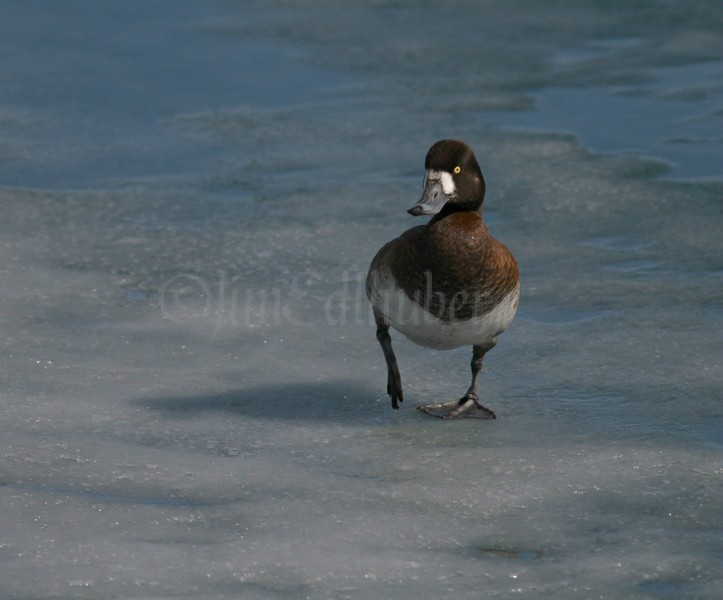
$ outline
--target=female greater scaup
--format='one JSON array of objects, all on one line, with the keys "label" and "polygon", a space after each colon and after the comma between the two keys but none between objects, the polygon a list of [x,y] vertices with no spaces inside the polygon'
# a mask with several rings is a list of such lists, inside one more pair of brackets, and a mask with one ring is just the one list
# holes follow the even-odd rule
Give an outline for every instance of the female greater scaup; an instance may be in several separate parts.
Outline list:
[{"label": "female greater scaup", "polygon": [[420,345],[440,349],[447,349],[468,345],[473,345],[471,384],[463,398],[451,402],[418,407],[424,412],[443,418],[461,417],[496,418],[494,412],[481,404],[477,392],[477,380],[485,354],[495,346],[498,337],[511,322],[517,309],[520,289],[518,265],[508,248],[490,236],[481,216],[486,184],[473,152],[465,143],[454,140],[442,140],[435,143],[426,154],[424,191],[420,201],[408,210],[412,216],[434,215],[427,224],[410,229],[381,248],[372,261],[366,280],[366,293],[372,304],[377,328],[377,338],[383,350],[388,372],[387,390],[394,410],[403,399],[401,380],[389,333],[390,326]]}]

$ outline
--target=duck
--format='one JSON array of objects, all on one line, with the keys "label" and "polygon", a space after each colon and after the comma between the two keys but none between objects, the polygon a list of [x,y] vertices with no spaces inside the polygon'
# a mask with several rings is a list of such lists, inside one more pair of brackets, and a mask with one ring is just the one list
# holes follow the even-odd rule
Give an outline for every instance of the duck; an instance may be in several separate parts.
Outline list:
[{"label": "duck", "polygon": [[512,322],[518,307],[520,292],[520,274],[515,258],[506,246],[489,235],[482,211],[486,188],[482,171],[470,146],[460,140],[444,139],[433,144],[426,155],[423,193],[418,202],[406,211],[413,216],[431,216],[426,224],[411,228],[381,247],[372,260],[365,281],[366,295],[372,306],[377,338],[385,358],[387,370],[387,393],[395,410],[403,400],[401,377],[390,334],[392,328],[421,346],[442,350],[472,346],[471,383],[463,397],[447,402],[418,406],[424,413],[444,419],[465,418],[496,419],[496,412],[480,403],[477,383],[485,354],[497,345],[498,338]]}]

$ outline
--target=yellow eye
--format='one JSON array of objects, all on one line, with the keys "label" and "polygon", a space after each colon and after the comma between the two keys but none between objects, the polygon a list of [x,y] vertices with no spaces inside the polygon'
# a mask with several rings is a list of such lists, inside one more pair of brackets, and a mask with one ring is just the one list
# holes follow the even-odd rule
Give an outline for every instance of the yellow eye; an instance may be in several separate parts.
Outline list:
[{"label": "yellow eye", "polygon": [[461,172],[461,168],[460,166],[456,166],[453,170],[454,174],[459,174]]}]

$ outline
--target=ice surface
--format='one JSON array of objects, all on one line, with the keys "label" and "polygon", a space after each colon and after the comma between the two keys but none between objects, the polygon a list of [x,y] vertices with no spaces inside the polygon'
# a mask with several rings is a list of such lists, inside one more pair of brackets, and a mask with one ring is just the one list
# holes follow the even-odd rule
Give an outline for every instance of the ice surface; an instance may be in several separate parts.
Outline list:
[{"label": "ice surface", "polygon": [[[506,125],[532,131],[541,129],[541,124],[550,131],[566,131],[577,135],[587,147],[597,151],[645,155],[666,161],[660,164],[660,171],[669,171],[667,177],[677,179],[721,179],[723,171],[723,155],[719,151],[723,143],[720,108],[723,104],[723,88],[720,83],[720,72],[723,67],[719,60],[691,65],[651,70],[652,82],[614,86],[595,86],[580,88],[547,88],[536,93],[536,111],[515,111],[501,118],[499,113],[490,118]],[[679,87],[681,78],[685,84]]]},{"label": "ice surface", "polygon": [[[0,377],[0,598],[717,598],[723,583],[721,369],[721,100],[720,12],[717,2],[570,3],[566,2],[273,2],[76,2],[62,9],[34,0],[4,3],[0,11],[0,207],[0,319],[4,339]],[[362,288],[365,271],[377,247],[416,222],[404,212],[420,191],[424,152],[439,137],[462,137],[474,147],[488,181],[485,218],[521,263],[523,290],[519,315],[486,361],[480,392],[499,419],[448,423],[423,416],[414,406],[457,398],[468,384],[469,350],[434,352],[393,336],[407,399],[394,413],[384,392],[385,369]]]}]

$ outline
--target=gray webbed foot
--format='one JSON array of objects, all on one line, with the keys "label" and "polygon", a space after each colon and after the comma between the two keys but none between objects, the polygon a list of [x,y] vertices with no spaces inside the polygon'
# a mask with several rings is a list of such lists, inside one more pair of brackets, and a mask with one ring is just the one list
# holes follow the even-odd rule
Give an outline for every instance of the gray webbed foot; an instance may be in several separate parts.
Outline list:
[{"label": "gray webbed foot", "polygon": [[419,406],[419,410],[433,416],[444,419],[461,418],[496,419],[495,413],[481,404],[478,399],[470,396],[466,396],[459,400],[446,403],[434,404]]}]

